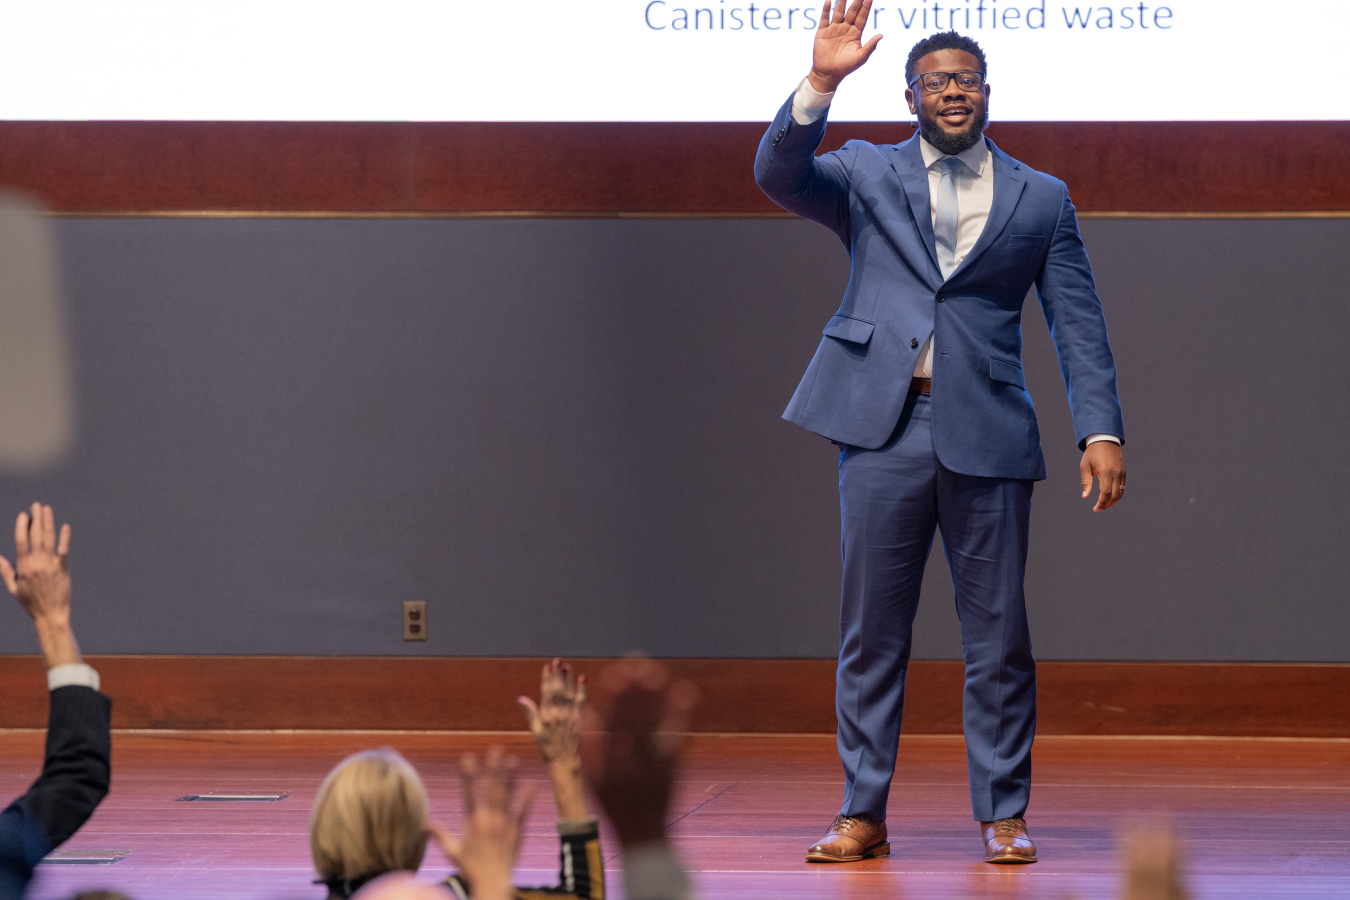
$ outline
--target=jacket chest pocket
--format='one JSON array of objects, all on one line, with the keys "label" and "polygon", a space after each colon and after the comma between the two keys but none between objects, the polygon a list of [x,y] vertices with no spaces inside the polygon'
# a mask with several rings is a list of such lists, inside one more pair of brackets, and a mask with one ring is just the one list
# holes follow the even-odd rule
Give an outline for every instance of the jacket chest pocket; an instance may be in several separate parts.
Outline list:
[{"label": "jacket chest pocket", "polygon": [[989,376],[991,380],[1002,382],[1013,385],[1019,388],[1025,389],[1025,381],[1023,369],[1016,362],[996,357],[989,357]]},{"label": "jacket chest pocket", "polygon": [[823,330],[824,335],[857,344],[868,344],[875,328],[873,323],[843,315],[834,315]]}]

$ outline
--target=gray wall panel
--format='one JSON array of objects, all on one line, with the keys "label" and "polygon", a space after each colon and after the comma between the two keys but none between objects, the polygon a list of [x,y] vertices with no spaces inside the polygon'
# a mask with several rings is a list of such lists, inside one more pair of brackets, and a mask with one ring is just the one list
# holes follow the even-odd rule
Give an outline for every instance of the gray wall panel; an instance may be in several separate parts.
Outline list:
[{"label": "gray wall panel", "polygon": [[[79,632],[89,652],[613,655],[637,646],[664,656],[833,656],[839,567],[833,447],[778,419],[847,279],[847,256],[818,226],[787,220],[600,220],[336,221],[91,219],[60,222],[79,371],[79,451],[65,467],[41,479],[0,478],[0,512],[43,496],[74,524]],[[1126,412],[1130,490],[1121,507],[1094,517],[1077,497],[1077,454],[1053,350],[1034,298],[1028,302],[1026,362],[1051,476],[1036,489],[1029,595],[1041,658],[1346,660],[1347,516],[1332,494],[1338,447],[1350,433],[1346,402],[1346,221],[1092,221],[1083,225],[1108,311]],[[956,656],[961,651],[938,543],[917,625],[917,656]],[[403,599],[428,599],[431,641],[419,645],[398,640]],[[35,646],[18,610],[0,606],[0,652],[30,651]]]}]

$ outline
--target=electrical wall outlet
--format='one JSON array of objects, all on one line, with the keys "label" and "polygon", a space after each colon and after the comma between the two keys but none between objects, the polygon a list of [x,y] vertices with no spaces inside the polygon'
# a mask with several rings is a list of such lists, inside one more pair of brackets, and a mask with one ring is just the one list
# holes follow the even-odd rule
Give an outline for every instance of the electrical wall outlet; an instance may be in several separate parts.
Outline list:
[{"label": "electrical wall outlet", "polygon": [[403,601],[403,640],[408,641],[427,641],[426,601]]}]

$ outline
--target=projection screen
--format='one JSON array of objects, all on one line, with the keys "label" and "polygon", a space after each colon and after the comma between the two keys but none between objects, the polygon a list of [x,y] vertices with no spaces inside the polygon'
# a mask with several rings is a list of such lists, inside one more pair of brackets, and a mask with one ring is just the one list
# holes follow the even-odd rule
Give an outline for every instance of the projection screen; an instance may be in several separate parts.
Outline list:
[{"label": "projection screen", "polygon": [[[0,21],[8,48],[0,57],[0,120],[548,121],[765,121],[807,72],[818,7],[791,0],[528,0],[500,4],[447,0],[3,0]],[[871,20],[884,39],[870,63],[847,82],[831,111],[834,121],[907,119],[902,96],[904,58],[914,40],[952,27],[981,41],[990,58],[991,116],[997,121],[1281,120],[1350,118],[1350,98],[1322,85],[1350,23],[1350,5],[1342,0],[1307,0],[1294,6],[1258,0],[1175,0],[1097,4],[1056,0],[951,0],[922,4],[877,0]],[[1327,37],[1326,50],[1309,43],[1309,35]],[[1316,95],[1315,110],[1307,106],[1309,84]]]}]

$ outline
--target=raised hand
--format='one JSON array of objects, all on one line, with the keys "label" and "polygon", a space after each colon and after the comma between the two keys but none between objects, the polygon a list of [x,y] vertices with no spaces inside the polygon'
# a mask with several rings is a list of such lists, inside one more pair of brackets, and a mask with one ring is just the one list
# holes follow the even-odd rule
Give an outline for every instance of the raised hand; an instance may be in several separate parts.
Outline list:
[{"label": "raised hand", "polygon": [[836,0],[831,14],[830,1],[826,0],[819,20],[814,42],[812,71],[808,77],[813,89],[822,93],[833,92],[845,77],[862,66],[868,59],[882,38],[880,34],[874,36],[864,45],[861,40],[872,9],[872,0],[854,0],[850,6],[847,0]]},{"label": "raised hand", "polygon": [[586,680],[584,675],[574,677],[571,665],[560,659],[554,659],[543,667],[541,675],[540,700],[537,705],[530,697],[521,696],[516,699],[524,711],[542,757],[547,766],[561,821],[575,822],[590,820],[590,814],[587,808],[579,752],[581,722],[586,698]]},{"label": "raised hand", "polygon": [[34,621],[47,668],[83,661],[70,625],[71,586],[67,563],[70,540],[70,525],[64,525],[57,533],[52,507],[34,503],[30,512],[20,513],[16,520],[15,533],[16,554],[14,565],[0,556],[0,580]]},{"label": "raised hand", "polygon": [[517,697],[517,701],[524,711],[543,760],[548,764],[575,759],[579,754],[580,728],[586,696],[586,681],[584,675],[574,677],[571,666],[561,659],[554,659],[543,667],[541,675],[540,700],[538,704],[526,696]]},{"label": "raised hand", "polygon": [[698,694],[692,682],[672,682],[668,670],[658,662],[642,658],[626,658],[611,665],[601,676],[599,683],[605,708],[603,715],[588,710],[584,767],[596,795],[624,846],[665,840],[665,820],[678,756]]},{"label": "raised hand", "polygon": [[462,758],[461,765],[465,810],[464,836],[458,840],[436,825],[429,826],[430,835],[458,868],[475,900],[510,900],[514,893],[511,884],[511,874],[517,858],[524,825],[533,797],[533,790],[526,794],[518,809],[512,810],[516,777],[516,760],[506,755],[501,747],[495,746],[488,751],[481,770],[475,757],[468,753]]},{"label": "raised hand", "polygon": [[30,512],[20,513],[16,520],[15,533],[16,555],[14,566],[0,556],[0,577],[9,591],[34,620],[44,619],[68,623],[71,590],[67,564],[70,538],[70,526],[65,524],[57,535],[52,507],[34,503]]}]

